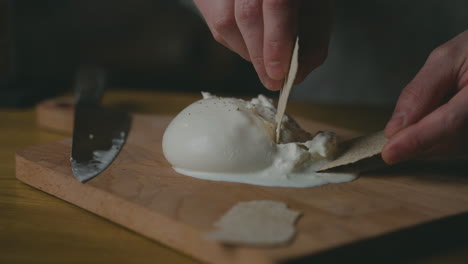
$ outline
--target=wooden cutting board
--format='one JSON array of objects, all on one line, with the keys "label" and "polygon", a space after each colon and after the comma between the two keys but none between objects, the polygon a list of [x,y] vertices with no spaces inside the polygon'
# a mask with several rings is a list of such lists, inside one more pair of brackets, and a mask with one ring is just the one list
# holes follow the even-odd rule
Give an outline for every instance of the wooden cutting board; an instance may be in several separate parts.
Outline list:
[{"label": "wooden cutting board", "polygon": [[[432,163],[419,163],[412,166],[401,166],[364,174],[353,182],[301,189],[265,187],[236,183],[205,181],[177,174],[171,168],[162,154],[161,143],[162,133],[173,116],[134,115],[132,129],[127,143],[116,160],[104,173],[84,184],[74,180],[69,162],[71,139],[35,146],[19,151],[16,155],[16,176],[21,181],[151,238],[209,263],[276,263],[314,254],[325,250],[459,213],[468,211],[468,183],[467,170],[451,170],[445,166],[436,166]],[[214,229],[213,223],[239,201],[266,200],[284,201],[292,209],[302,211],[303,215],[297,223],[298,234],[289,246],[270,248],[260,248],[225,246],[219,243],[204,239],[204,234]],[[73,108],[63,104],[52,101],[40,105],[37,112],[39,125],[61,131],[71,131]],[[356,136],[351,131],[329,127],[309,120],[298,120],[307,130],[334,129],[344,137]]]}]

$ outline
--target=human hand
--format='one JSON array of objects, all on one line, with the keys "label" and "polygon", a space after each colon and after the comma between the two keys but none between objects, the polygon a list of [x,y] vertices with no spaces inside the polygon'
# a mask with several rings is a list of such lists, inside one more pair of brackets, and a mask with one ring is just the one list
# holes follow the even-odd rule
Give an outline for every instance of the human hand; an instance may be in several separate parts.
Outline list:
[{"label": "human hand", "polygon": [[217,41],[238,54],[243,58],[253,63],[255,69],[263,85],[271,90],[277,90],[281,88],[289,67],[293,45],[298,32],[300,40],[299,69],[296,79],[296,83],[301,83],[311,71],[323,63],[327,55],[330,35],[331,13],[331,0],[322,0],[316,1],[302,0],[193,0],[202,14],[213,36]]},{"label": "human hand", "polygon": [[382,156],[386,163],[392,164],[419,156],[449,155],[468,154],[468,30],[434,50],[430,55],[422,68],[408,85],[404,89],[399,98],[392,117],[385,129],[385,134],[389,139],[382,152]]}]

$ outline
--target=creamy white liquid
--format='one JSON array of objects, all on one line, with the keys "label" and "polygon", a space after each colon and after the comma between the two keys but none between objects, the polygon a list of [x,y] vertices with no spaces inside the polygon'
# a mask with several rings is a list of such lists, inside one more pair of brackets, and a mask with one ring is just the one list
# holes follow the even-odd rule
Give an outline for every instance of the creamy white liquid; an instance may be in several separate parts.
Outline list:
[{"label": "creamy white liquid", "polygon": [[218,181],[235,182],[265,186],[280,187],[293,187],[302,188],[318,186],[333,183],[349,182],[357,178],[357,176],[353,174],[325,173],[318,173],[314,171],[314,168],[318,168],[321,166],[313,166],[308,170],[298,173],[291,173],[288,175],[283,175],[275,173],[275,171],[271,169],[267,169],[259,172],[249,173],[217,173],[203,172],[189,171],[177,168],[174,168],[175,171],[181,174],[204,180]]},{"label": "creamy white liquid", "polygon": [[298,187],[309,187],[354,180],[357,176],[352,174],[322,173],[315,172],[332,157],[336,147],[336,138],[333,132],[320,132],[314,137],[300,128],[292,119],[287,116],[283,119],[283,128],[280,144],[275,144],[273,139],[275,124],[274,118],[276,110],[270,100],[263,96],[247,101],[231,98],[224,98],[214,97],[205,93],[204,99],[190,105],[175,117],[166,130],[163,139],[163,149],[165,157],[173,166],[174,170],[181,174],[205,180],[237,182],[267,186]]}]

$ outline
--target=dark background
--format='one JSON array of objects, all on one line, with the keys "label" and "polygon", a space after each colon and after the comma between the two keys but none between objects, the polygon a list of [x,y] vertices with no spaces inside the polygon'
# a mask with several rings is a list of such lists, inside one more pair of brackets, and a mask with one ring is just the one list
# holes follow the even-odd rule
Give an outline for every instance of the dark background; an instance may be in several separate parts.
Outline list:
[{"label": "dark background", "polygon": [[177,1],[125,0],[57,0],[51,1],[23,0],[1,1],[2,20],[0,55],[0,68],[1,92],[0,105],[27,105],[47,96],[51,96],[71,89],[76,71],[81,66],[93,65],[106,69],[110,87],[185,91],[220,90],[226,93],[257,93],[264,90],[249,64],[214,41],[203,21],[195,11]]},{"label": "dark background", "polygon": [[[76,72],[80,66],[94,65],[107,70],[109,87],[194,92],[204,90],[215,93],[241,95],[263,93],[274,95],[262,87],[251,65],[214,41],[207,28],[190,1],[160,0],[0,0],[0,106],[30,105],[43,98],[56,95],[72,89]],[[292,97],[298,100],[327,103],[381,105],[393,105],[400,91],[422,65],[431,50],[468,28],[468,0],[438,1],[433,0],[421,1],[369,1],[353,1],[337,0],[336,5],[336,16],[329,56],[325,64],[316,71],[301,85],[294,90]]]}]

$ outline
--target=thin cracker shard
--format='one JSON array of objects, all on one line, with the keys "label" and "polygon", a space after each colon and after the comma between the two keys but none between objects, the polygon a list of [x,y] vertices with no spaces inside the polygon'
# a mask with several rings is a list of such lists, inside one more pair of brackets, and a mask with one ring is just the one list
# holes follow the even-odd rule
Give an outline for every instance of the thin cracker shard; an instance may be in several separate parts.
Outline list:
[{"label": "thin cracker shard", "polygon": [[383,147],[386,143],[387,139],[384,135],[384,131],[381,131],[373,134],[352,139],[341,144],[337,158],[325,164],[317,171],[322,171],[341,166],[350,164],[368,158],[375,156],[381,153]]},{"label": "thin cracker shard", "polygon": [[279,100],[277,110],[276,121],[277,125],[276,130],[276,135],[275,139],[276,143],[279,143],[282,123],[285,112],[288,99],[297,74],[298,68],[298,61],[299,39],[297,36],[294,45],[290,63],[289,68],[288,74],[285,79],[283,87],[280,92]]},{"label": "thin cracker shard", "polygon": [[291,241],[296,231],[294,225],[301,212],[289,209],[285,203],[275,201],[263,200],[256,200],[245,202],[239,202],[221,217],[219,221],[215,223],[217,230],[207,234],[206,238],[223,242],[223,243],[237,245],[264,246],[273,246],[284,245]]}]

